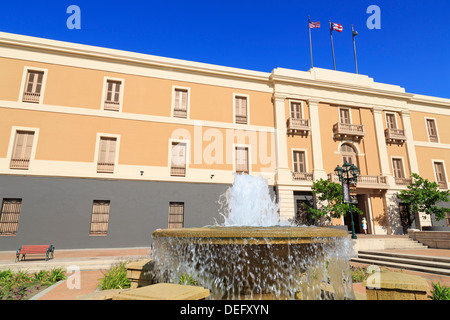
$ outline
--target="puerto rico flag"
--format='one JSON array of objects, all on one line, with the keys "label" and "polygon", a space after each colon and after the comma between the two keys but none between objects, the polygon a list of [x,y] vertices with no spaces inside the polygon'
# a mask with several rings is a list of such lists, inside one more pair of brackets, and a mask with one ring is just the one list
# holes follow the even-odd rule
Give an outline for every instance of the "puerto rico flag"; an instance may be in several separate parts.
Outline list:
[{"label": "puerto rico flag", "polygon": [[331,29],[334,30],[339,31],[337,32],[342,32],[343,30],[343,26],[341,24],[335,23],[331,23]]}]

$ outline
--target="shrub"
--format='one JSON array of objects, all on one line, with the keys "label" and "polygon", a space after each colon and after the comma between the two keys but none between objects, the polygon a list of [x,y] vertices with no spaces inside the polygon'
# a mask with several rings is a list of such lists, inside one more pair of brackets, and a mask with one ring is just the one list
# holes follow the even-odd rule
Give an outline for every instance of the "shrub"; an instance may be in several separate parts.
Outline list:
[{"label": "shrub", "polygon": [[439,283],[434,283],[433,281],[432,286],[431,295],[429,295],[427,296],[433,300],[450,300],[450,287],[448,287]]},{"label": "shrub", "polygon": [[122,262],[110,268],[104,275],[103,279],[100,279],[99,287],[101,290],[120,289],[130,288],[131,282],[127,277],[126,262]]}]

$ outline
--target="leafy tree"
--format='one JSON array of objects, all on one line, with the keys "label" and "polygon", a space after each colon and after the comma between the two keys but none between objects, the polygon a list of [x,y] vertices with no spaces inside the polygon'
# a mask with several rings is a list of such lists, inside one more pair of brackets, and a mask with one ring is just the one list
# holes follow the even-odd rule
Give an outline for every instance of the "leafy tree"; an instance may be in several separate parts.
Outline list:
[{"label": "leafy tree", "polygon": [[[338,183],[332,182],[325,180],[321,179],[313,183],[312,187],[312,191],[320,202],[316,208],[307,207],[308,212],[310,213],[312,217],[319,219],[323,217],[331,221],[331,218],[339,218],[347,214],[350,210],[350,204],[344,203],[343,198],[342,185]],[[358,214],[363,214],[363,212],[353,205],[352,211]]]},{"label": "leafy tree", "polygon": [[448,190],[439,190],[439,186],[436,182],[432,182],[427,179],[424,179],[415,173],[412,174],[413,180],[407,187],[407,190],[403,190],[398,194],[398,198],[409,206],[413,213],[423,212],[429,215],[435,215],[437,221],[446,218],[446,213],[450,212],[450,208],[447,208],[439,206],[437,204],[450,201],[449,197],[450,193]]}]

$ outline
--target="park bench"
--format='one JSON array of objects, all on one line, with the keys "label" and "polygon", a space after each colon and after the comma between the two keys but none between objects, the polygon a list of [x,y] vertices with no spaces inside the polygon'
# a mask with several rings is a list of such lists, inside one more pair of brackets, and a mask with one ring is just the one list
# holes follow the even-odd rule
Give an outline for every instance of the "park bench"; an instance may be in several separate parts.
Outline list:
[{"label": "park bench", "polygon": [[[46,261],[53,258],[54,249],[54,245],[22,245],[16,252],[16,257],[15,262],[19,261],[17,260],[25,260],[25,256],[28,254],[45,254],[45,259]],[[21,259],[20,259],[20,255],[22,255]]]}]

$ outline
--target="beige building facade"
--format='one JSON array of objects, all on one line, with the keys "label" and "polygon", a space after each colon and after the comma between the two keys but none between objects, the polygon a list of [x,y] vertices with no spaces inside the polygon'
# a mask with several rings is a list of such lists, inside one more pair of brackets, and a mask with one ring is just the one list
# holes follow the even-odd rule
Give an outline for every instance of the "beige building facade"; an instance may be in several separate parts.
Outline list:
[{"label": "beige building facade", "polygon": [[[338,180],[333,170],[345,161],[357,164],[361,175],[358,181],[358,207],[363,211],[372,234],[403,234],[407,228],[431,225],[430,217],[413,218],[395,196],[408,185],[412,173],[417,173],[447,189],[450,160],[450,100],[408,93],[401,87],[376,82],[367,76],[314,68],[306,72],[279,68],[267,73],[206,64],[4,33],[0,33],[0,195],[2,202],[0,233],[4,249],[13,249],[22,242],[61,242],[60,247],[146,246],[152,230],[159,228],[207,225],[219,220],[217,199],[233,182],[235,174],[243,173],[266,178],[273,194],[280,203],[280,220],[307,221],[301,203],[314,203],[311,191],[312,183],[320,179]],[[332,220],[334,225],[350,225],[348,218]],[[359,231],[362,216],[354,218]]]}]

